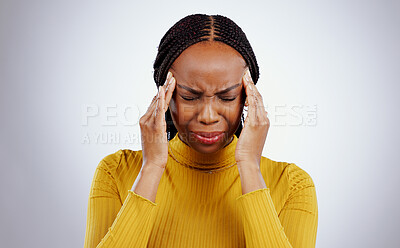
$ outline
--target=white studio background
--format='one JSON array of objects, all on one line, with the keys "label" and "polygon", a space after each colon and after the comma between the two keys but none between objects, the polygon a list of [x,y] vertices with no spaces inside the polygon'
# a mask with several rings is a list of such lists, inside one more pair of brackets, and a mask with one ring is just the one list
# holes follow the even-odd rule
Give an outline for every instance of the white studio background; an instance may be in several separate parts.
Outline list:
[{"label": "white studio background", "polygon": [[293,162],[308,172],[316,184],[319,208],[317,247],[394,247],[400,243],[398,232],[399,214],[399,136],[400,22],[400,1],[369,0],[365,1],[159,1],[42,1],[0,0],[0,34],[1,172],[0,239],[3,247],[83,247],[85,231],[88,195],[95,168],[103,157],[120,149],[141,149],[139,126],[134,124],[145,111],[156,90],[152,75],[152,66],[160,40],[169,27],[186,15],[195,13],[220,14],[230,17],[244,30],[257,56],[261,73],[257,87],[261,92],[271,120],[271,125],[263,155],[277,161]]}]

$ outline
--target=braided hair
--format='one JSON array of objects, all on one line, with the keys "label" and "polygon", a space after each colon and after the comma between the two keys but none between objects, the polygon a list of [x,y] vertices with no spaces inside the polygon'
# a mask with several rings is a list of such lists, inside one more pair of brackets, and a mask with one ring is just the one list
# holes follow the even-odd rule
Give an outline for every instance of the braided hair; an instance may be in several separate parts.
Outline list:
[{"label": "braided hair", "polygon": [[[158,47],[158,52],[153,66],[154,70],[154,78],[157,88],[164,84],[169,69],[173,63],[185,49],[194,44],[204,41],[217,41],[222,42],[230,46],[240,53],[244,59],[251,74],[254,84],[257,83],[259,76],[259,69],[254,52],[245,34],[239,26],[230,19],[224,16],[218,15],[192,14],[185,17],[172,26],[162,38]],[[169,107],[165,114],[168,140],[170,140],[176,135],[177,130],[173,123]],[[234,134],[239,137],[243,126],[244,118],[242,113],[242,121]],[[243,102],[245,98],[245,92],[243,92],[243,98]]]}]

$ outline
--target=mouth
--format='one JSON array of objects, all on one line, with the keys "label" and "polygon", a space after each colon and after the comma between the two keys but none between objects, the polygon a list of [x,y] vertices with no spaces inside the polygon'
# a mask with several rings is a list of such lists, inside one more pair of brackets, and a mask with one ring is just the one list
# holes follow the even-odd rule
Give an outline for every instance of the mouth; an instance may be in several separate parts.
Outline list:
[{"label": "mouth", "polygon": [[220,131],[214,132],[199,132],[193,131],[192,133],[195,139],[201,143],[206,144],[213,144],[222,139],[225,134],[225,133]]}]

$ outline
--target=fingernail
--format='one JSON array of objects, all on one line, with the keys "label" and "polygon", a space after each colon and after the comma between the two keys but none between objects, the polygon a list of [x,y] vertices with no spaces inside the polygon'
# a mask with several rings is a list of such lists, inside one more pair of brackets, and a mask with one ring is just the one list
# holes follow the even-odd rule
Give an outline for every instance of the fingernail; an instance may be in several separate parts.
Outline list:
[{"label": "fingernail", "polygon": [[168,87],[173,84],[174,80],[175,81],[177,80],[172,76],[170,80],[169,79]]},{"label": "fingernail", "polygon": [[251,81],[251,75],[250,70],[247,70],[246,77],[247,80],[250,81]]},{"label": "fingernail", "polygon": [[169,80],[172,75],[173,74],[169,71],[167,75],[167,80],[165,81],[169,81]]}]

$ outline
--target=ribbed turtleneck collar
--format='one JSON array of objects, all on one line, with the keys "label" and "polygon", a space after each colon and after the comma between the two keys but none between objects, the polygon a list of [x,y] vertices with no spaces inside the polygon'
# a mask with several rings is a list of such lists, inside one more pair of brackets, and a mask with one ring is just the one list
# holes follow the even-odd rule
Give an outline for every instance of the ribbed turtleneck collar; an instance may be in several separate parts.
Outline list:
[{"label": "ribbed turtleneck collar", "polygon": [[173,139],[169,141],[169,154],[179,163],[185,166],[207,171],[207,170],[222,169],[225,167],[230,167],[236,162],[235,157],[235,151],[238,138],[233,134],[233,140],[227,145],[218,151],[214,153],[200,153],[190,147],[180,139],[177,133]]}]

